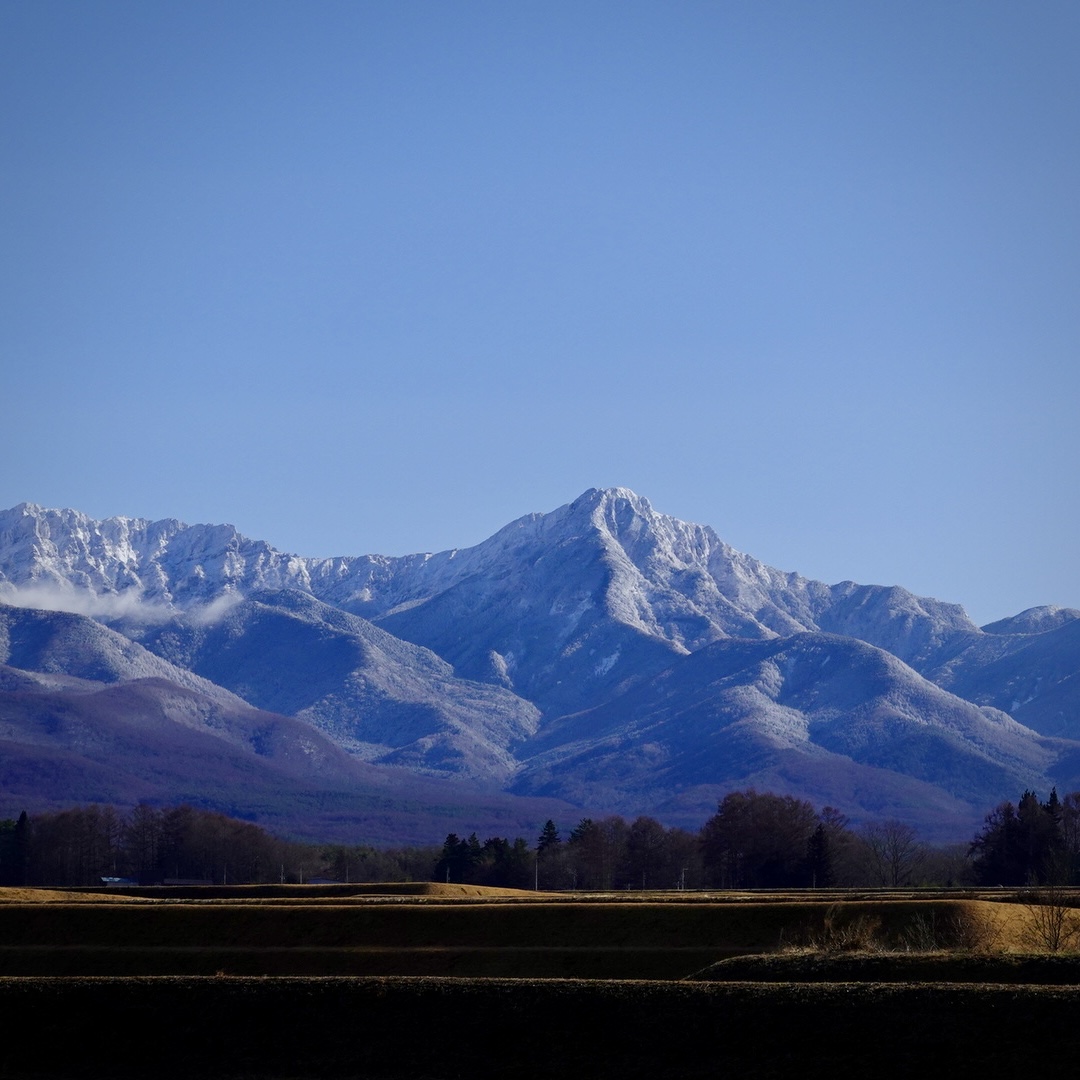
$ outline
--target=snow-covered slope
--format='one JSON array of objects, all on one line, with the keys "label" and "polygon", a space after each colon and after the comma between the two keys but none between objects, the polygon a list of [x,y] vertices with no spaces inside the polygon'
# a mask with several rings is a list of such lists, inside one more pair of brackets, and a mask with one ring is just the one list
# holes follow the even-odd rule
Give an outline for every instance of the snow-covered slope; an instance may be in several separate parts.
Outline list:
[{"label": "snow-covered slope", "polygon": [[501,687],[459,679],[447,662],[428,650],[396,638],[367,621],[323,603],[305,593],[289,590],[273,593],[256,593],[235,605],[214,623],[178,617],[162,625],[115,624],[170,660],[224,686],[260,708],[303,719],[347,751],[366,761],[403,766],[428,775],[463,777],[488,784],[503,783],[517,768],[512,749],[535,731],[540,717],[536,707]]},{"label": "snow-covered slope", "polygon": [[941,686],[969,700],[1003,710],[1022,723],[1042,733],[1076,739],[1080,738],[1080,612],[1071,609],[1036,608],[995,624],[976,635],[964,635],[923,669],[926,675]]},{"label": "snow-covered slope", "polygon": [[43,676],[56,676],[98,683],[111,684],[142,679],[158,679],[197,693],[227,708],[248,707],[242,699],[187,669],[173,664],[120,634],[88,618],[68,613],[15,608],[0,604],[0,663]]},{"label": "snow-covered slope", "polygon": [[[189,802],[260,822],[280,833],[324,841],[427,844],[465,820],[489,834],[534,830],[533,822],[567,810],[553,801],[535,803],[468,784],[417,775],[406,769],[375,766],[346,751],[305,715],[287,716],[253,707],[225,689],[162,658],[85,616],[0,606],[0,816],[66,808],[76,804],[97,803],[128,807],[141,800],[170,804]],[[297,655],[281,676],[298,677],[306,657]],[[464,739],[459,756],[468,763],[473,736]]]},{"label": "snow-covered slope", "polygon": [[515,791],[573,798],[588,790],[604,790],[609,800],[626,812],[635,806],[663,814],[695,808],[699,816],[727,790],[748,780],[768,788],[795,791],[803,797],[842,792],[845,812],[870,818],[896,800],[907,803],[903,816],[931,830],[935,820],[957,814],[960,806],[992,805],[999,792],[1030,787],[1048,791],[1059,769],[1072,770],[1071,745],[1040,738],[998,710],[979,708],[935,686],[887,652],[852,639],[814,632],[765,641],[727,639],[677,659],[666,671],[597,708],[552,722],[520,750],[527,762],[515,782]]},{"label": "snow-covered slope", "polygon": [[54,748],[104,761],[112,760],[118,770],[129,771],[135,745],[139,755],[159,758],[157,771],[182,777],[184,770],[177,761],[167,762],[170,744],[177,754],[198,745],[201,755],[235,761],[238,755],[311,780],[328,771],[340,781],[351,776],[352,765],[347,755],[303,722],[260,710],[221,687],[158,656],[89,618],[65,613],[15,609],[0,604],[0,740]]}]

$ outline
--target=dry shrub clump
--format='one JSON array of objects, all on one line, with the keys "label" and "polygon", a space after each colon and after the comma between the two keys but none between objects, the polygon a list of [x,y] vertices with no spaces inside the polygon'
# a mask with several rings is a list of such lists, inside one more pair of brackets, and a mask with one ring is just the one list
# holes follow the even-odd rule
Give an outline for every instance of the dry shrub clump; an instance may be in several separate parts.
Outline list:
[{"label": "dry shrub clump", "polygon": [[1058,887],[1052,885],[1027,893],[1024,897],[1028,919],[1021,936],[1024,945],[1035,951],[1055,953],[1076,951],[1080,946],[1080,923],[1066,893]]},{"label": "dry shrub clump", "polygon": [[863,911],[857,911],[841,903],[833,903],[826,909],[820,926],[807,925],[797,928],[789,934],[781,934],[781,950],[813,951],[829,954],[848,952],[869,952],[880,951],[882,947],[882,922],[880,917]]},{"label": "dry shrub clump", "polygon": [[945,909],[933,908],[927,912],[919,912],[911,920],[902,935],[902,947],[904,951],[921,952],[954,951],[984,953],[999,951],[1003,946],[1003,931],[1001,925],[989,912],[972,905],[957,905]]},{"label": "dry shrub clump", "polygon": [[1001,924],[989,912],[974,904],[936,905],[898,911],[883,908],[881,914],[841,903],[834,903],[827,908],[819,926],[803,926],[781,941],[781,949],[808,950],[825,954],[862,953],[995,952],[1003,947]]}]

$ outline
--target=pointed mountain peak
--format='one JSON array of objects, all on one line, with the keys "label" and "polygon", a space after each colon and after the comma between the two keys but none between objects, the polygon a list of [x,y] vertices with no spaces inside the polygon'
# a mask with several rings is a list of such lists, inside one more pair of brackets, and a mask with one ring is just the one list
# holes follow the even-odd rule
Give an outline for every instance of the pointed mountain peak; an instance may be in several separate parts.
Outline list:
[{"label": "pointed mountain peak", "polygon": [[577,522],[584,520],[604,534],[609,535],[621,543],[625,540],[633,542],[640,538],[657,532],[686,531],[699,531],[701,527],[683,522],[656,511],[648,499],[625,487],[591,488],[571,503],[553,512],[552,517]]},{"label": "pointed mountain peak", "polygon": [[570,504],[571,508],[612,509],[628,507],[641,514],[650,514],[654,512],[649,500],[626,487],[617,486],[605,488],[590,488]]}]

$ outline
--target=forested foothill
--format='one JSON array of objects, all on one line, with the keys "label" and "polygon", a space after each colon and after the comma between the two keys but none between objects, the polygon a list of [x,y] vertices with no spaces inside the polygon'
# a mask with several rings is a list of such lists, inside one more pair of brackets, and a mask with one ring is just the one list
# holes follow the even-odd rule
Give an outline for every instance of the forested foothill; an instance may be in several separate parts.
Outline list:
[{"label": "forested foothill", "polygon": [[366,845],[319,845],[279,839],[254,824],[186,805],[161,809],[143,803],[126,812],[98,804],[0,822],[0,885],[89,887],[108,883],[233,885],[330,881],[339,883],[434,881],[548,891],[747,889],[1075,884],[1080,880],[1080,791],[1060,798],[1054,790],[1045,802],[1027,790],[1016,805],[1006,800],[987,814],[983,827],[968,846],[934,847],[921,842],[914,828],[889,819],[854,827],[832,806],[818,811],[805,800],[750,789],[728,793],[698,832],[665,826],[652,817],[581,819],[565,833],[549,819],[535,839],[448,835],[441,846],[382,849]]}]

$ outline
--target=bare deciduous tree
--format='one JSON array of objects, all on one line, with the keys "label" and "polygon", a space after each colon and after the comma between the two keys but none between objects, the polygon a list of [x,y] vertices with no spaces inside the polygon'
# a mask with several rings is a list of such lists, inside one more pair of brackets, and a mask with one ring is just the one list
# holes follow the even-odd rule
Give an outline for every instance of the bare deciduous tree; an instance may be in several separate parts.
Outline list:
[{"label": "bare deciduous tree", "polygon": [[922,858],[923,848],[914,829],[910,826],[897,820],[890,819],[865,825],[859,834],[864,844],[868,876],[881,886],[898,887],[912,883]]}]

